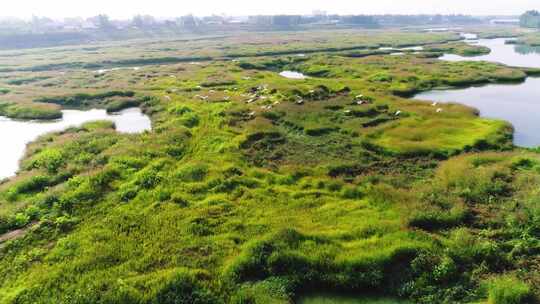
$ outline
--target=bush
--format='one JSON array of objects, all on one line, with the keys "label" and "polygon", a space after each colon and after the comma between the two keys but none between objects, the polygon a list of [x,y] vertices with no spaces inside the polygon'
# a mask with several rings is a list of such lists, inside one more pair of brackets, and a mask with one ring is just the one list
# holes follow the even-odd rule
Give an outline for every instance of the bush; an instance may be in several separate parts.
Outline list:
[{"label": "bush", "polygon": [[236,295],[232,298],[231,303],[236,304],[284,304],[291,303],[291,299],[293,295],[290,289],[291,289],[290,282],[282,278],[273,277],[266,280],[252,284],[243,284],[241,288],[237,291]]},{"label": "bush", "polygon": [[457,205],[449,210],[442,209],[440,210],[433,207],[428,207],[422,210],[415,211],[409,220],[409,226],[431,231],[450,228],[458,226],[465,222],[470,217],[470,211],[465,206]]},{"label": "bush", "polygon": [[96,121],[93,121],[85,123],[81,126],[81,129],[88,131],[102,130],[105,129],[115,129],[115,123],[111,121],[105,120],[100,120]]},{"label": "bush", "polygon": [[134,97],[135,93],[132,91],[109,91],[107,92],[94,94],[80,93],[72,95],[65,96],[49,97],[37,98],[36,102],[48,103],[59,104],[59,105],[76,107],[80,106],[85,105],[90,102],[95,102],[114,97]]},{"label": "bush", "polygon": [[195,114],[191,113],[186,113],[180,119],[180,123],[184,126],[188,128],[192,128],[198,126],[200,121],[199,117]]},{"label": "bush", "polygon": [[50,173],[57,173],[58,169],[65,164],[63,152],[57,149],[50,148],[44,150],[32,158],[28,167],[30,169],[46,169]]},{"label": "bush", "polygon": [[488,282],[488,304],[517,304],[532,303],[532,292],[530,287],[526,284],[511,276],[504,276],[493,279]]},{"label": "bush", "polygon": [[0,115],[15,119],[30,120],[51,120],[58,119],[62,118],[63,114],[58,107],[44,104],[39,104],[35,103],[31,104],[20,104],[2,103],[0,106]]},{"label": "bush", "polygon": [[38,192],[42,190],[48,186],[51,185],[51,177],[42,175],[36,175],[38,176],[33,176],[30,178],[21,182],[15,186],[15,191],[19,194],[21,194],[33,192]]},{"label": "bush", "polygon": [[220,303],[217,297],[209,290],[201,285],[201,278],[198,278],[196,273],[185,270],[181,270],[174,277],[170,279],[158,293],[152,303],[157,304],[209,304]]},{"label": "bush", "polygon": [[140,103],[138,100],[118,100],[110,102],[109,102],[106,107],[107,114],[108,113],[118,112],[125,109],[134,107],[138,107]]},{"label": "bush", "polygon": [[185,167],[180,170],[176,172],[176,177],[185,182],[198,182],[203,181],[208,173],[208,166],[203,164],[196,164],[194,165]]},{"label": "bush", "polygon": [[162,178],[159,173],[159,170],[155,168],[146,168],[137,173],[135,183],[142,188],[147,189],[151,189],[155,187],[161,182]]}]

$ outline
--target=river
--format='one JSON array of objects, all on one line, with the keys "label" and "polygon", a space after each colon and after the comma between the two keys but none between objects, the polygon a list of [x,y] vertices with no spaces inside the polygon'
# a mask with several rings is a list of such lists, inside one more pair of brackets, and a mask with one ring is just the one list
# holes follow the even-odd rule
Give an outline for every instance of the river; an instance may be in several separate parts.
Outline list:
[{"label": "river", "polygon": [[[459,89],[435,90],[418,94],[413,98],[425,100],[444,102],[456,102],[477,108],[482,117],[502,119],[511,123],[515,127],[514,142],[517,146],[534,147],[540,146],[540,120],[537,115],[540,111],[540,78],[528,78],[525,82],[517,84],[493,84],[484,86]],[[522,46],[505,43],[507,39],[482,39],[467,41],[470,43],[482,45],[491,48],[491,54],[473,57],[463,57],[455,55],[444,55],[440,60],[455,61],[492,61],[511,66],[530,67],[540,67],[540,54],[533,49],[527,48],[526,52]]]}]

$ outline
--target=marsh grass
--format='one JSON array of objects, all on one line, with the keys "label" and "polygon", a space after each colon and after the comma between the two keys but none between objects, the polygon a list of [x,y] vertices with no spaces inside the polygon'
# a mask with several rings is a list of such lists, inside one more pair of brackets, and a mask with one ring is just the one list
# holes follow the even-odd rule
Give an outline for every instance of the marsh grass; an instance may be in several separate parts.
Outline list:
[{"label": "marsh grass", "polygon": [[[396,56],[375,55],[355,58],[313,52],[300,60],[286,56],[260,56],[239,61],[219,61],[150,66],[141,71],[120,70],[99,76],[82,70],[56,88],[38,88],[29,83],[24,98],[69,107],[102,107],[119,110],[134,100],[152,117],[153,131],[140,134],[117,134],[110,123],[96,122],[44,136],[29,145],[18,176],[0,185],[0,233],[33,225],[22,238],[0,244],[0,303],[290,303],[303,293],[323,290],[396,297],[422,303],[476,302],[488,298],[478,287],[484,279],[521,268],[519,280],[538,282],[536,266],[526,263],[538,254],[538,214],[539,156],[533,151],[525,152],[511,145],[511,130],[505,122],[478,118],[476,110],[456,104],[442,105],[444,113],[437,113],[429,103],[402,98],[397,95],[448,85],[482,83],[526,76],[523,71],[490,63],[447,63],[419,54]],[[457,38],[454,34],[375,32],[364,33],[297,33],[260,35],[248,45],[233,40],[192,42],[200,54],[264,55],[297,51],[442,43]],[[76,67],[97,61],[70,48],[64,50],[70,62],[42,63],[43,68]],[[106,47],[111,62],[134,59],[120,45]],[[303,81],[288,80],[275,73],[285,67],[312,75]],[[134,46],[132,53],[178,46],[172,41]],[[32,69],[43,55],[29,51],[27,62],[18,68]],[[191,45],[173,52],[187,56],[194,52]],[[319,36],[327,39],[315,45],[311,41]],[[357,95],[364,95],[368,102],[359,104]]]}]

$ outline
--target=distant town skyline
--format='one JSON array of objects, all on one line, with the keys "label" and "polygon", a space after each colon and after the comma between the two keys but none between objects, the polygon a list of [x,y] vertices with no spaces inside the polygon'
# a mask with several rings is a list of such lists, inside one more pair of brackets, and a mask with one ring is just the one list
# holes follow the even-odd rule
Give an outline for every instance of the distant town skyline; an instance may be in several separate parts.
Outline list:
[{"label": "distant town skyline", "polygon": [[500,0],[482,1],[460,0],[389,0],[367,1],[336,0],[332,1],[318,0],[299,0],[295,1],[277,0],[265,2],[241,0],[218,1],[214,0],[183,1],[157,0],[150,1],[146,0],[116,1],[104,0],[83,1],[69,0],[19,0],[5,3],[0,13],[2,17],[10,17],[29,18],[33,16],[45,16],[54,18],[75,17],[88,17],[100,14],[106,14],[114,18],[129,18],[138,14],[147,14],[159,17],[172,17],[188,14],[201,15],[223,14],[236,16],[266,14],[309,14],[314,11],[325,11],[331,14],[457,14],[480,15],[516,15],[532,9],[540,9],[540,0]]}]

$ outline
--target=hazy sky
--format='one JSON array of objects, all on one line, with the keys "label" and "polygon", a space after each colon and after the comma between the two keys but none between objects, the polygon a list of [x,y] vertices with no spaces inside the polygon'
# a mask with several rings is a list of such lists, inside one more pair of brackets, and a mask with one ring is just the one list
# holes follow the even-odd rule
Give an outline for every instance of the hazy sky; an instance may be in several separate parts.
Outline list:
[{"label": "hazy sky", "polygon": [[533,9],[540,9],[540,0],[331,0],[271,0],[267,1],[247,0],[83,0],[2,0],[3,4],[0,15],[6,16],[29,17],[33,15],[59,18],[67,16],[81,16],[85,17],[104,13],[116,18],[129,17],[136,14],[149,14],[161,17],[177,16],[192,13],[196,15],[223,14],[234,15],[267,14],[275,14],[282,13],[299,14],[310,13],[316,9],[325,10],[330,13],[349,14],[369,14],[392,13],[410,14],[425,13],[437,13],[446,14],[457,13],[483,15],[496,14],[519,14],[526,10]]}]

